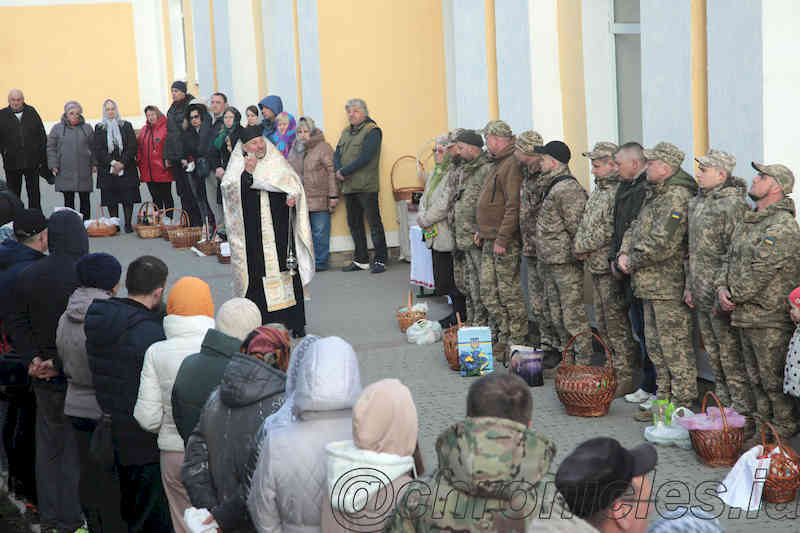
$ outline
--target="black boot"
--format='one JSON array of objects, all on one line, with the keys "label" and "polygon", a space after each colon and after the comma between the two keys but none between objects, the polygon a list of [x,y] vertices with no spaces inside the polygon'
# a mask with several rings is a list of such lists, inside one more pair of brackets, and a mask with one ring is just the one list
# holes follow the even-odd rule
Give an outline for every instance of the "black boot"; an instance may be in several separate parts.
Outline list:
[{"label": "black boot", "polygon": [[125,229],[126,233],[132,233],[133,231],[132,224],[131,224],[133,208],[133,205],[129,204],[123,204],[123,208],[125,219]]}]

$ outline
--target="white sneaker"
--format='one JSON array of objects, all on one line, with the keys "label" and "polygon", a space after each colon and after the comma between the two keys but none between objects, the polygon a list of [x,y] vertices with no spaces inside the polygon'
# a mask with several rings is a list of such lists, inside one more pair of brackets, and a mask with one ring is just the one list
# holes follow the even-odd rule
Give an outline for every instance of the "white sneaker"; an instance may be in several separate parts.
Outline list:
[{"label": "white sneaker", "polygon": [[652,408],[652,404],[656,399],[656,395],[652,394],[654,395],[649,395],[648,399],[644,402],[639,405],[639,409],[646,411],[650,410]]},{"label": "white sneaker", "polygon": [[624,398],[626,402],[639,404],[647,400],[650,396],[650,394],[640,388],[635,391],[635,392],[625,395]]}]

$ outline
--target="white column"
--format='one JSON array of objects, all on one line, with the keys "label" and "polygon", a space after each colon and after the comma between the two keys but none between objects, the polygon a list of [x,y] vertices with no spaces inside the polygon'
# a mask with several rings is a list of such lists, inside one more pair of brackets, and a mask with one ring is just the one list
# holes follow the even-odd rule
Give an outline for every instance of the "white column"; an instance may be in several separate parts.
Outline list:
[{"label": "white column", "polygon": [[133,3],[133,15],[140,101],[139,111],[135,117],[125,117],[133,123],[134,127],[141,127],[144,122],[143,108],[147,105],[157,105],[164,113],[169,105],[167,97],[169,80],[166,79],[166,64],[164,36],[164,22],[162,18],[162,5],[160,0],[139,0]]},{"label": "white column", "polygon": [[251,1],[235,0],[229,0],[228,13],[231,58],[232,62],[232,77],[233,93],[230,99],[237,103],[244,119],[246,106],[257,103],[263,95],[259,95],[256,56],[256,46],[255,31],[261,31],[261,28],[255,28]]},{"label": "white column", "polygon": [[564,139],[562,97],[559,62],[558,25],[556,0],[530,0],[529,11],[529,28],[530,34],[532,66],[531,70],[532,82],[533,128],[541,134],[545,140]]},{"label": "white column", "polygon": [[587,116],[587,138],[590,146],[599,141],[610,141],[618,143],[617,103],[615,66],[615,50],[610,25],[613,19],[613,0],[582,0],[582,35],[584,63],[585,97]]}]

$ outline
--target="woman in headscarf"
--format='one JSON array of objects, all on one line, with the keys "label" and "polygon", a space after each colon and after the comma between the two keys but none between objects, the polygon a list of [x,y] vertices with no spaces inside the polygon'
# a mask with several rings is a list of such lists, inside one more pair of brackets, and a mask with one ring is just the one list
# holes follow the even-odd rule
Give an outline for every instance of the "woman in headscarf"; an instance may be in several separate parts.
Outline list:
[{"label": "woman in headscarf", "polygon": [[[242,129],[240,112],[235,107],[227,107],[223,114],[223,126],[213,141],[213,146],[210,155],[217,180],[217,185],[215,195],[215,200],[217,204],[222,205],[222,197],[220,183],[223,177],[232,153],[239,140]],[[223,228],[224,227],[223,220],[217,221],[217,231],[224,235]],[[222,212],[221,206],[218,212]]]},{"label": "woman in headscarf", "polygon": [[269,140],[274,144],[284,157],[287,157],[296,136],[296,123],[294,117],[290,114],[286,112],[281,112],[276,117],[275,121],[276,127],[274,132],[269,136]]},{"label": "woman in headscarf", "polygon": [[103,120],[95,126],[93,149],[94,156],[98,169],[97,184],[101,191],[101,205],[107,207],[111,217],[119,217],[119,204],[123,205],[126,234],[133,232],[132,221],[133,204],[141,202],[139,190],[139,177],[136,163],[137,145],[136,136],[131,124],[120,117],[118,106],[114,100],[106,99],[103,105],[102,112]]},{"label": "woman in headscarf", "polygon": [[137,138],[137,159],[141,180],[147,184],[152,200],[159,210],[174,208],[174,201],[172,195],[173,169],[166,161],[164,155],[167,132],[167,119],[155,105],[148,105],[145,109],[146,125],[141,129]]},{"label": "woman in headscarf", "polygon": [[64,206],[75,209],[75,192],[80,195],[80,211],[85,221],[90,218],[90,194],[93,189],[92,177],[93,169],[92,141],[93,133],[91,126],[87,124],[82,114],[82,107],[77,101],[68,101],[65,105],[61,121],[53,126],[48,137],[47,146],[48,166],[55,177],[55,190],[64,194]]},{"label": "woman in headscarf", "polygon": [[246,118],[247,126],[252,126],[257,125],[261,123],[261,119],[259,115],[259,108],[254,105],[249,105],[246,109]]}]

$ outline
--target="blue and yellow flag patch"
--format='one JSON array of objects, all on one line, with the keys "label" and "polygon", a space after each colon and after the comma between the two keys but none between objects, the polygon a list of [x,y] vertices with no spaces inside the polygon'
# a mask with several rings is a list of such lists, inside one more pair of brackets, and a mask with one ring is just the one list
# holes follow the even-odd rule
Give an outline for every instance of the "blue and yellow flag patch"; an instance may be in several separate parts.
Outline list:
[{"label": "blue and yellow flag patch", "polygon": [[775,242],[773,238],[768,237],[764,239],[764,243],[770,245],[774,245],[774,241]]},{"label": "blue and yellow flag patch", "polygon": [[677,211],[673,211],[670,215],[671,218],[676,220],[680,220],[682,216],[682,214],[681,213]]}]

